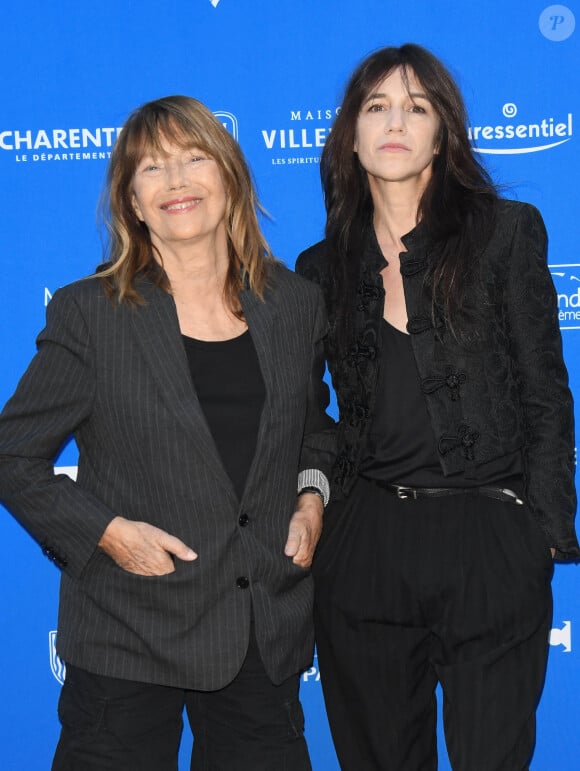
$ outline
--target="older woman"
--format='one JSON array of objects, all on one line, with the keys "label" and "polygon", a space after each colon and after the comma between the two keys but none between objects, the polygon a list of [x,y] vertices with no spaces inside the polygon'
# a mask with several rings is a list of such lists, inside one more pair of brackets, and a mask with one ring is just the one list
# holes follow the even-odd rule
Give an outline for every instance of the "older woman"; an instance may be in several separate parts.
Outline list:
[{"label": "older woman", "polygon": [[[0,417],[0,492],[2,499],[62,571],[57,651],[68,667],[58,709],[63,728],[53,767],[59,771],[175,769],[185,704],[195,738],[191,769],[310,769],[298,696],[298,674],[312,656],[310,560],[320,532],[334,432],[324,411],[328,392],[321,379],[326,321],[319,290],[272,260],[258,226],[250,175],[238,145],[208,109],[194,99],[178,96],[147,103],[130,116],[113,151],[108,176],[110,263],[99,273],[57,291],[48,307],[47,324],[38,339],[38,352]],[[78,479],[54,475],[52,463],[62,443],[73,433],[79,449]]]},{"label": "older woman", "polygon": [[551,616],[552,559],[573,560],[580,554],[574,528],[574,442],[572,405],[562,353],[555,294],[546,262],[546,234],[539,212],[530,205],[501,199],[469,145],[462,95],[446,69],[431,53],[415,45],[381,49],[364,60],[353,74],[322,158],[321,168],[327,211],[326,240],[301,255],[296,269],[324,287],[330,317],[329,364],[340,407],[339,450],[332,480],[337,502],[327,511],[325,532],[315,564],[317,642],[323,686],[338,755],[344,771],[426,771],[437,768],[435,686],[442,684],[447,747],[455,771],[520,771],[527,769],[534,745],[536,708],[544,681]]}]

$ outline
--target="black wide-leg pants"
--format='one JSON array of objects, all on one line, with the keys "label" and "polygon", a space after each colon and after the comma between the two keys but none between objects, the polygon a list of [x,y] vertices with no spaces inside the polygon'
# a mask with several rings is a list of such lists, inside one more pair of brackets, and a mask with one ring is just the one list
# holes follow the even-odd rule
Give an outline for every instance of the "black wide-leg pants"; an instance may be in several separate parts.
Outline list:
[{"label": "black wide-leg pants", "polygon": [[327,511],[324,533],[315,563],[317,645],[325,702],[342,771],[433,771],[437,768],[435,687],[440,682],[444,696],[443,713],[448,754],[454,771],[522,771],[528,768],[535,742],[535,713],[544,682],[552,611],[551,580],[553,569],[549,545],[526,505],[502,502],[474,494],[403,500],[361,478],[347,501]]}]

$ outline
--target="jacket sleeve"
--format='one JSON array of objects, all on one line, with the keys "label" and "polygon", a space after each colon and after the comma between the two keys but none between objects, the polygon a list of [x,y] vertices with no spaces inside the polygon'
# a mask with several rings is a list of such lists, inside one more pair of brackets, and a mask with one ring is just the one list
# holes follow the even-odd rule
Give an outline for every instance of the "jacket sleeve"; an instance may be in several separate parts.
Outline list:
[{"label": "jacket sleeve", "polygon": [[573,559],[578,557],[579,551],[574,529],[576,498],[574,483],[574,432],[573,403],[562,353],[562,343],[558,320],[557,296],[547,264],[547,235],[540,213],[531,205],[522,205],[513,231],[509,259],[504,307],[524,420],[524,461],[527,499],[549,545],[556,549],[556,559]]},{"label": "jacket sleeve", "polygon": [[325,371],[325,364],[324,341],[328,331],[328,325],[322,293],[316,289],[317,302],[312,341],[312,361],[309,385],[305,429],[300,460],[300,471],[308,469],[319,469],[329,480],[336,452],[336,434],[334,421],[327,415],[326,410],[329,404],[330,396],[329,388],[323,378]]},{"label": "jacket sleeve", "polygon": [[0,499],[41,546],[46,556],[73,576],[79,576],[95,549],[106,526],[115,515],[97,499],[67,476],[54,474],[54,460],[62,445],[91,414],[96,383],[96,375],[92,363],[90,338],[86,322],[75,300],[67,290],[59,290],[47,306],[47,325],[37,338],[38,351],[0,416]]}]

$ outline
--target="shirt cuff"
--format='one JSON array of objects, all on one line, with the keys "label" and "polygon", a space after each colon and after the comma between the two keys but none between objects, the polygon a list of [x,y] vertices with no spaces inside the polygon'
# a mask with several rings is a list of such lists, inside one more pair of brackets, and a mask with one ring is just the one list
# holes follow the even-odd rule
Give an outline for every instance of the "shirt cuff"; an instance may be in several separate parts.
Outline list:
[{"label": "shirt cuff", "polygon": [[314,487],[320,490],[321,494],[322,494],[324,506],[327,506],[330,496],[330,487],[329,482],[325,474],[321,471],[317,469],[305,469],[299,473],[297,491],[300,495],[301,490],[307,487]]}]

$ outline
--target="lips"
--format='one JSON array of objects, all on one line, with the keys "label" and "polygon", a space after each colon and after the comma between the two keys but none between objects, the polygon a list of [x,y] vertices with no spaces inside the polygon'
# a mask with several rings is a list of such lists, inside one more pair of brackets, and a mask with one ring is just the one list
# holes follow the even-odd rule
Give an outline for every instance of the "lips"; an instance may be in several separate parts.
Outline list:
[{"label": "lips", "polygon": [[199,204],[201,200],[200,198],[189,197],[187,198],[173,200],[163,203],[160,207],[162,210],[170,213],[174,212],[178,213],[195,208]]},{"label": "lips", "polygon": [[384,143],[379,147],[379,151],[380,150],[395,152],[401,152],[408,151],[411,149],[404,144],[398,143]]}]

